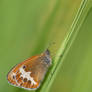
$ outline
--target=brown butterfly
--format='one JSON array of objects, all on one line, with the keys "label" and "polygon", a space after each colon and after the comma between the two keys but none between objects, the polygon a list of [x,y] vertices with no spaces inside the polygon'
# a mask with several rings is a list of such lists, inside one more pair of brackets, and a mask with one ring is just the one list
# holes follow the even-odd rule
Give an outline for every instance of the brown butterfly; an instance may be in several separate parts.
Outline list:
[{"label": "brown butterfly", "polygon": [[45,52],[39,55],[33,56],[32,57],[17,65],[8,73],[7,78],[9,83],[15,86],[23,88],[29,90],[33,90],[37,89],[40,85],[40,84],[42,81],[48,69],[51,64],[51,59],[49,50],[46,50]]}]

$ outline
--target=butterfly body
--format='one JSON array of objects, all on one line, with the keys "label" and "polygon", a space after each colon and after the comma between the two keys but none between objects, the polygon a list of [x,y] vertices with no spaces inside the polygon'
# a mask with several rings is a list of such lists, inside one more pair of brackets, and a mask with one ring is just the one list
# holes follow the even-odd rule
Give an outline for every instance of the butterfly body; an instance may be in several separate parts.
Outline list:
[{"label": "butterfly body", "polygon": [[27,60],[26,60],[23,62],[14,67],[8,74],[7,78],[10,84],[11,84],[18,87],[24,88],[29,90],[36,89],[40,86],[40,84],[44,77],[48,69],[51,64],[51,59],[50,54],[48,50],[45,51],[45,52],[39,55],[35,56],[32,57]]}]

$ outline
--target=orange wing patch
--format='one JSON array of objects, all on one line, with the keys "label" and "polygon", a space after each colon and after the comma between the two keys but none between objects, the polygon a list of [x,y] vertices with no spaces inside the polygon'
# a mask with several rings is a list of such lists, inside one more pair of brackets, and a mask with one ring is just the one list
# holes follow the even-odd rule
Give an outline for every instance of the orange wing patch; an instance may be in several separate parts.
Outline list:
[{"label": "orange wing patch", "polygon": [[8,81],[12,84],[16,86],[26,88],[27,89],[28,87],[29,90],[32,89],[40,87],[39,86],[39,82],[36,81],[36,79],[35,81],[33,77],[31,77],[31,72],[27,72],[22,68],[24,67],[20,67],[18,71],[16,73],[14,69],[14,73],[12,70],[8,75]]}]

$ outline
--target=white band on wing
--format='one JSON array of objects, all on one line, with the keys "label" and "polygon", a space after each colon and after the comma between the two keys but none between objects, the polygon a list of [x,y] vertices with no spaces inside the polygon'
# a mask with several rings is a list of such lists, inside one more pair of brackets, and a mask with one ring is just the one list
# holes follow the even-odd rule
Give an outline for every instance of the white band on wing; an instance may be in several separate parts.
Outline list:
[{"label": "white band on wing", "polygon": [[31,72],[26,72],[23,68],[22,66],[19,70],[20,73],[22,74],[19,76],[24,78],[22,79],[27,78],[27,80],[30,80],[32,85],[34,84],[34,85],[38,84],[34,81],[33,77],[30,76]]}]

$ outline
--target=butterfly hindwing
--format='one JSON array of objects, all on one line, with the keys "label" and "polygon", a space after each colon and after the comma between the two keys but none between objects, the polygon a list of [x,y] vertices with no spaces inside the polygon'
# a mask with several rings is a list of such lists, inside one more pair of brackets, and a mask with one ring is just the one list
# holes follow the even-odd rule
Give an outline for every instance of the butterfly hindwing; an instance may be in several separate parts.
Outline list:
[{"label": "butterfly hindwing", "polygon": [[15,86],[20,87],[31,90],[32,89],[37,89],[40,85],[41,81],[42,81],[47,70],[50,65],[51,58],[50,60],[50,57],[46,54],[48,53],[43,53],[40,55],[34,56],[23,62],[14,67],[8,74],[7,78],[9,82],[10,83]]}]

